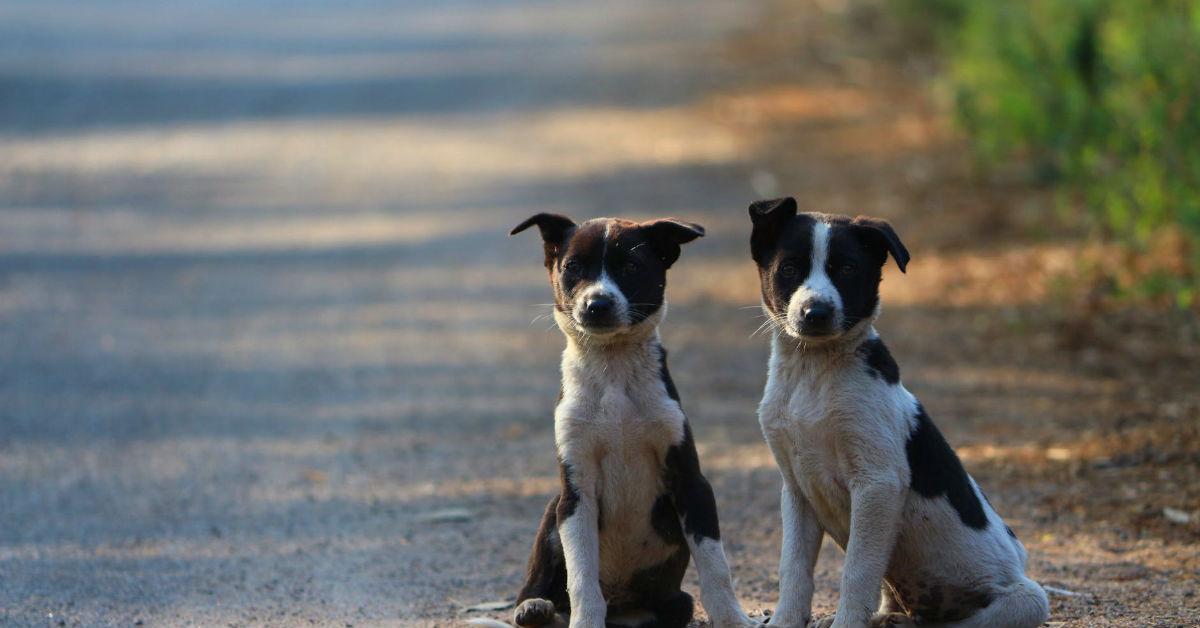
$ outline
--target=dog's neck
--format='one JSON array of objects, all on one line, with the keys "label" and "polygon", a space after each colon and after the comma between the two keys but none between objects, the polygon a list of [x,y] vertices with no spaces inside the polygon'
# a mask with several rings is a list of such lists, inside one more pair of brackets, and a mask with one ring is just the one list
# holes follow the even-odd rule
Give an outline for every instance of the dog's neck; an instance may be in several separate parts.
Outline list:
[{"label": "dog's neck", "polygon": [[624,374],[631,377],[650,376],[659,378],[661,344],[658,329],[654,327],[645,332],[618,339],[605,339],[599,342],[573,334],[567,334],[567,344],[563,354],[563,375],[591,373],[599,370],[613,376]]},{"label": "dog's neck", "polygon": [[835,340],[816,343],[804,342],[781,331],[775,331],[772,337],[772,344],[769,365],[771,371],[792,380],[811,380],[827,373],[834,373],[844,368],[855,367],[857,360],[856,353],[861,345],[867,340],[879,337],[872,324],[867,324]]},{"label": "dog's neck", "polygon": [[621,333],[608,336],[597,337],[581,332],[565,320],[558,320],[567,341],[562,360],[563,388],[601,386],[620,381],[631,382],[657,382],[661,379],[662,349],[658,327],[659,319],[656,315]]}]

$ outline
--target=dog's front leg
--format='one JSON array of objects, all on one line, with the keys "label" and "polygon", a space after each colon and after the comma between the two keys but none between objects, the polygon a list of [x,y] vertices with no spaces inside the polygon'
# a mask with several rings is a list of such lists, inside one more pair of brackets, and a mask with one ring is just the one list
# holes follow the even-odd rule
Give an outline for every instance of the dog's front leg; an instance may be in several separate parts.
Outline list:
[{"label": "dog's front leg", "polygon": [[811,619],[811,605],[814,587],[812,574],[820,548],[823,530],[811,506],[802,493],[785,478],[781,494],[781,511],[783,527],[782,549],[779,570],[780,575],[779,602],[770,624],[772,628],[804,628]]},{"label": "dog's front leg", "polygon": [[762,624],[748,617],[742,609],[733,589],[731,573],[721,542],[715,497],[710,485],[700,472],[698,460],[689,432],[684,443],[671,458],[671,491],[674,504],[684,530],[686,541],[694,559],[700,579],[702,604],[715,628],[762,628]]},{"label": "dog's front leg", "polygon": [[682,504],[677,500],[677,506],[681,505],[681,518],[687,542],[695,561],[700,580],[702,602],[715,628],[761,628],[761,624],[749,618],[742,609],[733,589],[731,573],[720,539],[715,499],[709,484],[702,476],[697,475],[698,481],[685,489],[687,496]]},{"label": "dog's front leg", "polygon": [[879,606],[882,584],[897,536],[907,489],[898,481],[873,479],[852,485],[850,489],[851,507],[850,533],[847,545],[838,606],[832,628],[859,628],[867,626]]},{"label": "dog's front leg", "polygon": [[558,508],[558,529],[563,549],[567,575],[567,589],[570,601],[570,628],[604,628],[607,609],[599,581],[599,554],[598,521],[599,510],[595,497],[571,488],[569,497],[560,500]]}]

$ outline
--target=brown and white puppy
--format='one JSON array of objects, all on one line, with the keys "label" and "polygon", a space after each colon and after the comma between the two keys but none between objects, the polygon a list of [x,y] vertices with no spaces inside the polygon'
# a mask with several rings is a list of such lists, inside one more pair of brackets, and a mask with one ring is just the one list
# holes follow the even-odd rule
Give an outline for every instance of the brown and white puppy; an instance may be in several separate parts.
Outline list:
[{"label": "brown and white puppy", "polygon": [[513,229],[512,235],[537,225],[543,238],[546,265],[555,297],[555,318],[568,343],[563,354],[561,396],[555,411],[555,432],[562,487],[547,507],[529,562],[526,582],[519,594],[513,620],[519,627],[536,628],[569,619],[571,628],[601,628],[607,624],[680,628],[693,618],[693,598],[679,589],[690,557],[694,555],[700,578],[702,601],[715,627],[753,628],[761,624],[748,618],[736,599],[720,537],[713,490],[701,473],[692,436],[668,369],[657,329],[667,309],[664,293],[667,269],[678,259],[681,245],[705,234],[701,226],[668,218],[641,223],[604,217],[578,224],[561,215],[536,214]]},{"label": "brown and white puppy", "polygon": [[780,569],[780,598],[770,628],[803,628],[810,621],[813,567],[825,533],[847,552],[836,614],[813,625],[839,628],[889,624],[1005,628],[1033,628],[1046,620],[1049,608],[1043,588],[1025,576],[1026,551],[974,482],[915,397],[902,386],[897,365],[872,325],[879,312],[881,269],[890,254],[903,272],[910,256],[891,226],[883,220],[798,212],[795,200],[788,198],[751,204],[752,256],[759,269],[764,310],[774,331],[767,384],[759,410],[760,424],[782,474],[783,545]]}]

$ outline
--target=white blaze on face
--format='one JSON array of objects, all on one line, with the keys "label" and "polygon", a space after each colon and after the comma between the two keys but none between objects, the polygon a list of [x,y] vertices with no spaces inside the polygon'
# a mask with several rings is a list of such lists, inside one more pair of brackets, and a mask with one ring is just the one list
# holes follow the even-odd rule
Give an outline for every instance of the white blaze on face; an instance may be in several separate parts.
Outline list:
[{"label": "white blaze on face", "polygon": [[613,282],[605,269],[596,281],[581,293],[576,305],[576,310],[580,319],[586,310],[588,301],[599,296],[604,296],[612,300],[614,316],[616,320],[623,324],[628,324],[628,305],[627,300],[615,282]]},{"label": "white blaze on face", "polygon": [[811,267],[808,275],[789,299],[787,316],[789,324],[795,329],[800,329],[804,310],[810,305],[816,302],[824,303],[833,310],[835,328],[840,328],[842,318],[843,306],[841,296],[829,277],[826,269],[828,258],[831,230],[829,225],[818,221],[813,225]]},{"label": "white blaze on face", "polygon": [[603,296],[612,300],[614,317],[621,325],[629,325],[629,309],[627,299],[618,286],[608,274],[606,266],[606,259],[609,246],[609,240],[611,229],[611,223],[605,226],[604,245],[601,256],[601,275],[585,289],[581,291],[575,302],[574,318],[577,322],[582,320],[589,301],[599,296]]}]

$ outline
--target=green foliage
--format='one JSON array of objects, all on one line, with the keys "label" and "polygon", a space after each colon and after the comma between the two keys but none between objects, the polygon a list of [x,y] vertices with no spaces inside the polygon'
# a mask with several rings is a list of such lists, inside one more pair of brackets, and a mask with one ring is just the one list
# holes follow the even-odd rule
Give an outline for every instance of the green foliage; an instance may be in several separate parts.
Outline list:
[{"label": "green foliage", "polygon": [[1162,238],[1175,242],[1179,259],[1148,268],[1131,293],[1170,291],[1185,308],[1200,287],[1200,0],[902,0],[900,13],[909,21],[920,19],[946,58],[959,123],[972,140],[980,166],[987,167],[1016,158],[1029,164],[1034,180],[1067,190],[1073,208],[1082,205],[1106,235],[1153,257]]}]

